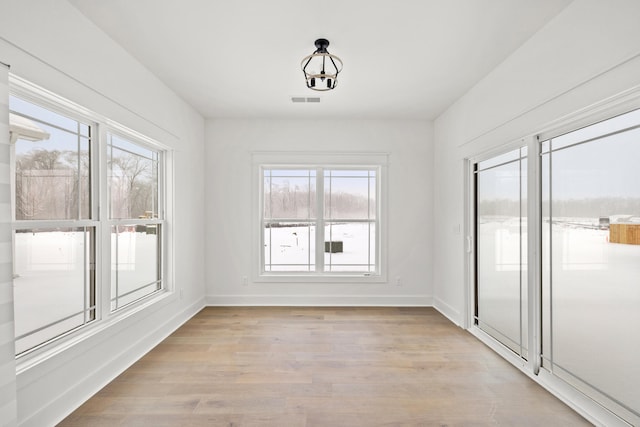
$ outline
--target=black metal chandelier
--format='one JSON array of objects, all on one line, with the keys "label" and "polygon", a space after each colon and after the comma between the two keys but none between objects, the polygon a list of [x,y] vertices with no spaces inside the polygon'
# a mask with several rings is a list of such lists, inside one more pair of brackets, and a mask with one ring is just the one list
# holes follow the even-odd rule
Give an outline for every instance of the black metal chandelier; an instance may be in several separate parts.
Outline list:
[{"label": "black metal chandelier", "polygon": [[329,53],[326,48],[329,46],[329,41],[325,39],[321,38],[315,41],[316,50],[312,54],[305,57],[301,63],[302,70],[305,74],[306,84],[308,88],[318,91],[326,91],[334,89],[337,84],[337,76],[342,70],[343,65],[342,60],[338,57]]}]

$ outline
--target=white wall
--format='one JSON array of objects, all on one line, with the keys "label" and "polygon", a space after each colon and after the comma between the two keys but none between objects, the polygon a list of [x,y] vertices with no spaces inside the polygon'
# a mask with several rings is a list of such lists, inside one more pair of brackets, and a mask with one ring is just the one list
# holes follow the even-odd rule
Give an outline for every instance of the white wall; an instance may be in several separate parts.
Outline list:
[{"label": "white wall", "polygon": [[[427,121],[296,120],[208,120],[206,127],[206,167],[207,191],[206,206],[207,224],[206,233],[207,303],[214,305],[234,304],[249,305],[432,305],[432,168],[433,162],[432,125]],[[252,180],[252,152],[290,151],[297,152],[330,152],[389,153],[388,184],[388,283],[254,283],[251,278],[256,260],[252,259],[252,247],[259,243],[252,238],[251,226],[258,214],[251,211],[253,194],[258,183]],[[241,276],[249,277],[249,286],[241,286]],[[402,286],[396,286],[396,277],[401,277]]]},{"label": "white wall", "polygon": [[464,322],[465,306],[465,267],[464,236],[453,232],[453,228],[464,224],[464,159],[485,153],[544,129],[551,122],[640,84],[640,26],[638,22],[640,3],[636,0],[576,0],[436,120],[434,124],[435,152],[435,239],[440,248],[434,252],[434,282],[435,306],[460,325]]},{"label": "white wall", "polygon": [[90,109],[171,146],[175,151],[175,215],[172,230],[175,236],[175,286],[178,291],[158,304],[123,319],[117,324],[34,366],[19,371],[17,381],[18,422],[23,425],[53,425],[100,388],[204,305],[204,243],[202,231],[204,220],[204,119],[64,0],[3,0],[0,6],[0,61],[11,65],[11,72]]},{"label": "white wall", "polygon": [[0,263],[0,421],[0,425],[14,425],[17,421],[16,382],[16,378],[14,317],[11,238],[12,238],[11,223],[10,191],[7,187],[10,180],[10,153],[8,109],[9,94],[8,79],[8,68],[0,62],[0,201]]}]

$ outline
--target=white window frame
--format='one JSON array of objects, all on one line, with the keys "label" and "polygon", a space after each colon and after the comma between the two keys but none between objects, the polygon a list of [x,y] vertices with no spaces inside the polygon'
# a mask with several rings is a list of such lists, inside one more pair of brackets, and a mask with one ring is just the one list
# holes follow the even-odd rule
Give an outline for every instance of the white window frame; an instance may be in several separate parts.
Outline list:
[{"label": "white window frame", "polygon": [[[103,127],[105,130],[100,148],[105,160],[101,175],[103,181],[108,186],[108,149],[110,144],[107,135],[110,134],[134,144],[142,148],[156,152],[158,156],[158,195],[158,205],[157,218],[142,219],[134,218],[111,218],[111,202],[108,188],[102,194],[101,205],[106,207],[103,216],[108,226],[105,236],[111,235],[112,227],[133,225],[138,226],[151,226],[156,225],[159,233],[158,246],[158,272],[160,288],[140,298],[143,299],[148,298],[165,290],[165,269],[163,269],[165,247],[164,236],[166,227],[165,214],[165,161],[165,151],[158,148],[152,140],[140,134],[135,133],[116,124],[111,123]],[[122,310],[132,304],[136,303],[139,299],[133,301],[117,307],[117,300],[125,296],[116,296],[116,308],[109,308],[113,312]],[[111,254],[111,248],[109,240],[105,249]],[[153,282],[142,286],[139,290],[157,283]],[[109,292],[108,298],[113,303],[113,299]],[[108,290],[111,292],[111,285]]]},{"label": "white window frame", "polygon": [[[64,350],[70,346],[90,337],[138,311],[144,310],[174,296],[172,233],[168,231],[173,212],[173,152],[167,145],[127,127],[14,75],[10,74],[9,79],[10,94],[56,112],[92,125],[91,145],[91,219],[73,220],[64,220],[64,224],[73,222],[75,226],[92,226],[95,231],[95,278],[96,318],[90,322],[61,334],[17,355],[17,372],[22,372]],[[114,223],[109,217],[107,165],[107,132],[115,134],[143,147],[158,152],[158,218],[153,220],[140,219],[114,220],[131,224],[161,224],[161,230],[157,263],[161,280],[161,288],[115,310],[111,310],[111,228]],[[61,220],[16,222],[14,218],[13,229],[40,228],[51,226],[61,226]],[[12,187],[12,199],[15,191]]]},{"label": "white window frame", "polygon": [[[386,254],[387,239],[386,224],[388,153],[328,153],[254,152],[252,156],[252,211],[254,215],[252,257],[254,266],[252,278],[254,282],[319,283],[371,282],[375,283],[387,281]],[[263,218],[264,207],[263,193],[263,174],[265,169],[303,169],[310,170],[319,168],[326,170],[376,170],[376,232],[376,269],[371,272],[326,272],[322,271],[276,272],[265,272]],[[324,241],[316,241],[316,265],[322,265],[325,263],[318,264],[324,254]],[[320,196],[324,185],[319,185],[316,189],[317,194],[316,209],[323,208]],[[324,217],[319,215],[316,228],[324,225]],[[316,180],[323,181],[323,177],[316,176]],[[319,231],[316,235],[323,235],[324,231]]]}]

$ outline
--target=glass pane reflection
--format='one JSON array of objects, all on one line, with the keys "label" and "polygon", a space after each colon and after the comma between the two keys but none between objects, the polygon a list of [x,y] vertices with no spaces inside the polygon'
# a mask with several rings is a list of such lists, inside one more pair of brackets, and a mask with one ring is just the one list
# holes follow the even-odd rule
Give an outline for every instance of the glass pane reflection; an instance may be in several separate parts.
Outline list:
[{"label": "glass pane reflection", "polygon": [[[545,179],[543,230],[547,230],[543,250],[546,279],[543,283],[543,354],[546,366],[557,374],[597,399],[613,399],[638,416],[640,412],[640,366],[637,362],[637,355],[640,351],[640,335],[631,333],[628,328],[640,323],[640,209],[640,169],[636,166],[640,155],[640,130],[636,129],[603,138],[553,151],[543,156]],[[591,128],[585,128],[573,134],[564,135],[562,139],[580,142],[581,134],[593,137],[596,130],[607,130],[610,126],[604,121]]]},{"label": "glass pane reflection", "polygon": [[41,343],[58,336],[95,319],[95,285],[94,270],[89,268],[92,262],[93,228],[69,228],[67,229],[40,229],[15,232],[14,269],[14,303],[16,343],[16,355],[21,353]]},{"label": "glass pane reflection", "polygon": [[476,292],[477,304],[476,314],[479,327],[523,357],[527,358],[527,301],[526,250],[527,246],[526,223],[526,160],[520,160],[520,150],[499,157],[499,159],[517,159],[507,163],[487,161],[484,165],[491,164],[489,168],[478,172],[476,176],[477,254],[476,268],[477,282]]},{"label": "glass pane reflection", "polygon": [[111,244],[111,257],[112,261],[111,278],[111,309],[115,310],[154,292],[162,288],[160,273],[159,246],[160,224],[148,224],[144,225],[124,225],[112,227]]}]

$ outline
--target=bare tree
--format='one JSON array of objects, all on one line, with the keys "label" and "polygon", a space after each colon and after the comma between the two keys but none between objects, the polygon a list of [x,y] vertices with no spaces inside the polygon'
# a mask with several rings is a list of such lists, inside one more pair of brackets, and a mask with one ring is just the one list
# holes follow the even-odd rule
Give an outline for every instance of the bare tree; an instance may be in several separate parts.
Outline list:
[{"label": "bare tree", "polygon": [[111,181],[111,196],[113,215],[117,217],[134,218],[146,215],[146,211],[154,211],[153,200],[156,191],[155,187],[152,161],[135,155],[123,155],[110,158],[110,165],[112,172]]},{"label": "bare tree", "polygon": [[49,150],[39,149],[17,156],[16,161],[16,219],[62,219],[73,217],[71,209],[73,205],[74,195],[74,186],[76,169],[65,161],[65,152],[57,150]]}]

